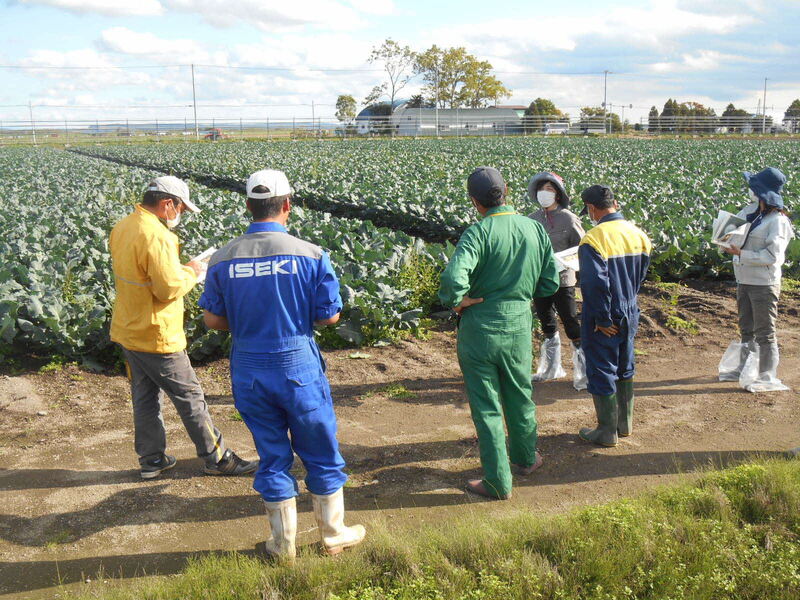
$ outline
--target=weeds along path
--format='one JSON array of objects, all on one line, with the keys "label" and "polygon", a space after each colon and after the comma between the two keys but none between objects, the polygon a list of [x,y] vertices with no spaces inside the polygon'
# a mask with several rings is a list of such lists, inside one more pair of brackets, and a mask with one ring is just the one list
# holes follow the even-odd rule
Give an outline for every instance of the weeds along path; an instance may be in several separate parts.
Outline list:
[{"label": "weeds along path", "polygon": [[[429,243],[440,243],[449,242],[456,244],[465,227],[456,227],[450,226],[412,215],[400,215],[388,210],[358,205],[342,200],[332,200],[324,197],[295,195],[294,202],[310,209],[327,212],[334,216],[353,219],[367,220],[377,226],[403,232],[410,236],[419,238]],[[72,148],[69,152],[126,166],[159,171],[185,179],[190,179],[207,187],[236,192],[244,195],[246,191],[244,181],[216,175],[175,168],[170,166],[130,160],[96,153],[78,148]]]},{"label": "weeds along path", "polygon": [[[679,479],[700,469],[746,461],[756,453],[770,455],[800,444],[800,405],[796,391],[754,395],[716,379],[718,360],[736,332],[734,287],[719,283],[680,287],[648,284],[642,300],[643,316],[639,338],[634,435],[610,450],[581,443],[577,429],[594,422],[590,396],[573,390],[570,377],[536,385],[540,446],[546,463],[535,476],[515,479],[514,497],[508,502],[481,501],[462,492],[464,481],[480,475],[478,451],[455,352],[455,334],[446,329],[425,340],[404,341],[392,346],[325,352],[340,425],[340,441],[351,477],[346,490],[349,522],[364,522],[368,528],[409,528],[459,515],[512,512],[554,513],[615,499]],[[0,405],[0,597],[55,598],[58,580],[76,590],[100,574],[128,578],[180,572],[190,557],[209,552],[235,550],[251,554],[267,534],[263,506],[247,478],[226,479],[200,476],[201,464],[171,404],[164,407],[170,451],[180,459],[176,468],[161,478],[142,483],[136,470],[127,380],[119,373],[91,374],[73,366],[0,375],[0,397],[15,399],[12,406]],[[197,368],[213,416],[232,448],[247,458],[256,457],[251,436],[237,416],[231,395],[227,361],[221,360]],[[800,389],[800,293],[787,293],[782,298],[778,334],[782,350],[780,376],[794,391]],[[299,543],[304,548],[317,540],[308,494],[302,493],[299,502]],[[298,460],[294,473],[302,483],[304,472]],[[571,378],[569,359],[563,361]]]}]

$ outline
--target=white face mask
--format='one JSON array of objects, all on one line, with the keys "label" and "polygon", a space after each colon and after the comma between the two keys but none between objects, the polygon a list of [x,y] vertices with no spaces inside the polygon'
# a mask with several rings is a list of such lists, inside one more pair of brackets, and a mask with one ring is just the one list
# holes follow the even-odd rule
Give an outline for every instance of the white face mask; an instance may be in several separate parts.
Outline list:
[{"label": "white face mask", "polygon": [[551,191],[545,190],[539,190],[537,193],[537,200],[543,208],[547,208],[551,206],[555,203],[556,199],[556,193]]},{"label": "white face mask", "polygon": [[173,210],[175,211],[175,215],[173,218],[169,218],[165,219],[167,227],[171,230],[178,226],[181,220],[181,213],[177,211],[173,203]]}]

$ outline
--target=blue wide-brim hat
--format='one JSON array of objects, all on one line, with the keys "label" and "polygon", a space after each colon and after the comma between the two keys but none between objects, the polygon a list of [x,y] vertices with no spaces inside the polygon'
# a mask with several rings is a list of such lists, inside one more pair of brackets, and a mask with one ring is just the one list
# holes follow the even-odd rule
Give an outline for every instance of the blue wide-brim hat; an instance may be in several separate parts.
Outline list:
[{"label": "blue wide-brim hat", "polygon": [[784,205],[781,193],[783,186],[786,182],[786,176],[779,170],[772,167],[768,167],[758,173],[743,172],[744,177],[747,182],[749,187],[759,199],[763,200],[768,206],[783,209]]}]

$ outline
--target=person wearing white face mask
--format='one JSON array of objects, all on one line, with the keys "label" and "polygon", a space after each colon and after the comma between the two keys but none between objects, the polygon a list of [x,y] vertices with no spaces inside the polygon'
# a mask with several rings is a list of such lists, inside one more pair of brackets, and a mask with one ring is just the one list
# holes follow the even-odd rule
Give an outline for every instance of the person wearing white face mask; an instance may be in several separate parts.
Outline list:
[{"label": "person wearing white face mask", "polygon": [[[560,271],[560,287],[554,296],[534,299],[534,306],[546,339],[541,346],[539,367],[533,378],[534,382],[563,377],[565,373],[561,366],[560,337],[558,332],[557,313],[573,346],[573,365],[575,372],[574,382],[577,389],[586,389],[585,360],[580,348],[581,342],[580,324],[575,300],[576,272],[567,268]],[[585,234],[579,218],[569,210],[569,197],[561,177],[553,172],[541,172],[531,178],[528,185],[528,195],[542,207],[528,216],[543,225],[550,238],[555,253],[577,246]]]},{"label": "person wearing white face mask", "polygon": [[186,340],[183,325],[184,309],[183,298],[197,283],[202,267],[198,262],[180,263],[177,236],[169,230],[177,226],[184,211],[199,212],[199,208],[191,201],[187,184],[174,176],[162,176],[148,183],[142,202],[133,212],[115,225],[109,239],[116,292],[111,325],[111,339],[122,347],[130,378],[134,421],[135,450],[139,458],[141,479],[152,479],[176,465],[176,458],[166,454],[166,433],[161,412],[162,392],[170,397],[200,457],[205,459],[204,473],[212,475],[240,475],[254,472],[258,464],[241,459],[225,445],[222,435],[212,422],[202,389],[186,352]]}]

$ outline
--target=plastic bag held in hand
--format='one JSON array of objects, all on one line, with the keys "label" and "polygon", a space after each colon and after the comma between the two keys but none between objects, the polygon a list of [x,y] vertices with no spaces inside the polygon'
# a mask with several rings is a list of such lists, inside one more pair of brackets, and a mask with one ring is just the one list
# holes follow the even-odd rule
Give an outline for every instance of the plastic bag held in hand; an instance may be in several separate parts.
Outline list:
[{"label": "plastic bag held in hand", "polygon": [[572,357],[573,365],[573,387],[579,391],[587,389],[588,385],[588,380],[586,372],[586,365],[585,356],[582,348],[577,347],[573,344],[573,353]]},{"label": "plastic bag held in hand", "polygon": [[541,346],[540,352],[540,356],[536,373],[532,376],[532,381],[537,382],[565,377],[566,373],[561,364],[561,349],[560,334],[558,332],[551,338],[545,339]]}]

